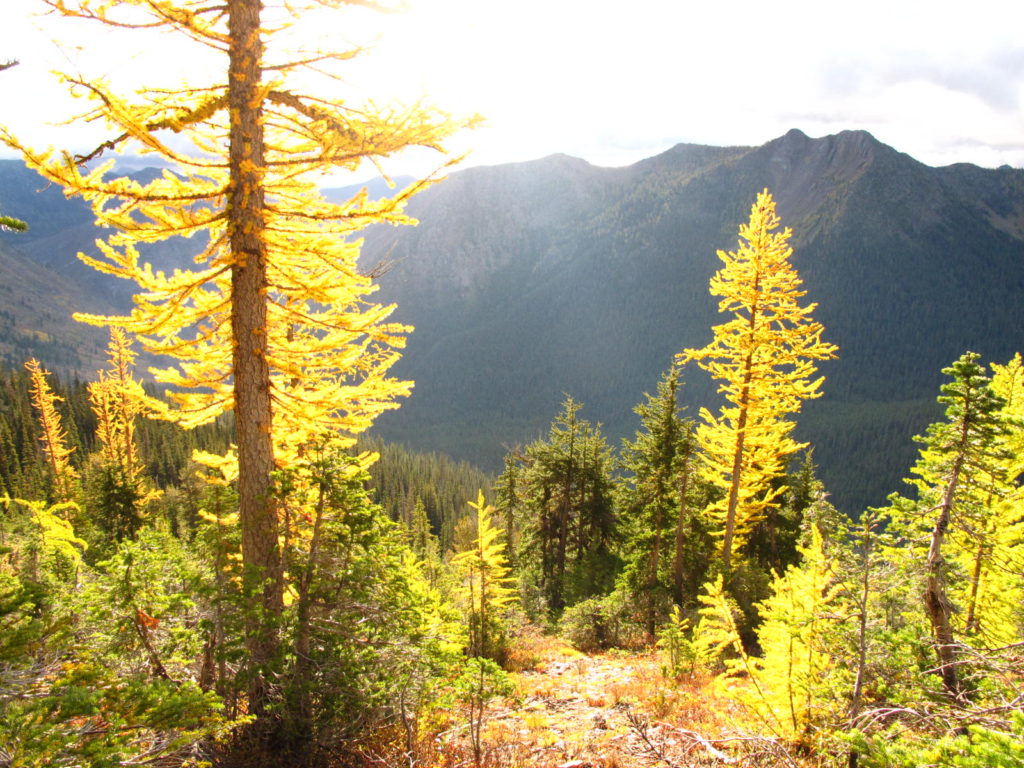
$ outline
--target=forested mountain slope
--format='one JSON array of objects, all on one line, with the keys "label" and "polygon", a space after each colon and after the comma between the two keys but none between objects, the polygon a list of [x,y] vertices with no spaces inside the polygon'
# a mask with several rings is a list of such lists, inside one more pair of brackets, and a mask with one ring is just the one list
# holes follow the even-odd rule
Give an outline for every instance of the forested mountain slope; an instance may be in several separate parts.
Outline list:
[{"label": "forested mountain slope", "polygon": [[[896,490],[916,451],[910,437],[938,415],[934,400],[942,368],[970,348],[988,361],[1004,361],[1024,345],[1024,170],[926,166],[858,131],[813,140],[795,130],[762,146],[722,148],[682,145],[626,168],[598,168],[562,154],[527,163],[463,170],[413,199],[409,211],[422,222],[418,228],[379,227],[367,233],[363,264],[388,263],[379,298],[399,303],[395,318],[417,326],[395,374],[417,381],[412,398],[378,422],[376,433],[421,449],[439,450],[496,469],[507,446],[536,437],[550,421],[566,392],[584,402],[586,419],[604,422],[606,434],[616,439],[631,433],[637,422],[632,410],[681,348],[703,346],[718,318],[706,284],[719,265],[715,250],[732,247],[757,191],[770,187],[785,225],[794,228],[795,263],[829,340],[840,346],[839,358],[822,366],[825,397],[807,404],[799,420],[799,436],[814,443],[823,478],[837,503],[852,513]],[[31,330],[44,329],[63,350],[31,347],[50,366],[88,370],[89,329],[61,332],[41,324],[41,311],[64,317],[71,307],[125,308],[131,286],[96,274],[73,259],[76,250],[89,250],[96,235],[88,210],[77,200],[68,201],[13,161],[0,161],[0,210],[30,222],[29,233],[0,235],[0,265],[20,295],[3,301],[0,346],[20,356]],[[686,403],[715,405],[713,389],[705,374],[694,368],[684,373]],[[180,249],[152,255],[161,268],[186,260],[194,245],[184,241]],[[22,300],[33,282],[54,288],[59,297]]]},{"label": "forested mountain slope", "polygon": [[[840,345],[839,359],[823,365],[825,396],[806,406],[798,434],[817,446],[816,458],[836,502],[851,511],[885,499],[915,454],[910,437],[936,415],[934,400],[942,368],[969,348],[990,361],[1004,361],[1022,345],[1024,269],[1024,171],[961,166],[930,168],[858,131],[814,140],[795,130],[759,148],[717,148],[683,145],[627,168],[595,168],[578,159],[558,155],[525,164],[465,170],[415,199],[409,210],[423,222],[414,230],[379,229],[367,237],[366,262],[391,259],[380,295],[399,304],[398,318],[418,326],[398,373],[418,381],[410,402],[378,423],[382,435],[495,463],[507,444],[537,436],[567,391],[586,404],[585,414],[616,437],[630,433],[635,423],[631,408],[682,348],[703,345],[718,317],[706,283],[719,264],[715,249],[731,248],[756,192],[769,186],[778,201],[783,223],[794,228],[795,263],[830,341]],[[690,406],[714,402],[710,382],[696,367],[684,374]]]},{"label": "forested mountain slope", "polygon": [[78,283],[57,271],[43,267],[27,259],[6,243],[0,242],[0,363],[15,368],[31,357],[47,360],[48,365],[65,370],[94,371],[102,357],[105,335],[103,331],[70,322],[70,315],[89,301],[91,296]]},{"label": "forested mountain slope", "polygon": [[[77,311],[105,313],[128,311],[136,286],[93,270],[75,257],[79,251],[98,256],[95,240],[107,233],[94,227],[94,218],[88,205],[80,199],[67,199],[62,191],[15,160],[0,160],[0,208],[30,225],[25,233],[0,232],[0,362],[17,369],[32,355],[51,368],[93,379],[103,363],[108,331],[72,321],[71,314]],[[150,246],[145,253],[157,268],[170,269],[189,262],[195,245],[186,241],[169,245]],[[144,181],[160,172],[154,168],[134,170],[133,177]]]}]

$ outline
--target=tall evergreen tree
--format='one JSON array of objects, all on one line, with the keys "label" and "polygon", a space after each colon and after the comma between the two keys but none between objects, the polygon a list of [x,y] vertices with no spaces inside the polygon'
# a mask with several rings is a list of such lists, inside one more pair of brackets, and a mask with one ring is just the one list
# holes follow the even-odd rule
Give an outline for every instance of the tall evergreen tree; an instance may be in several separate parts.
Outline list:
[{"label": "tall evergreen tree", "polygon": [[763,518],[752,528],[743,552],[766,573],[784,571],[798,560],[797,546],[803,533],[805,538],[810,534],[810,523],[817,523],[822,534],[830,539],[843,535],[835,529],[842,526],[842,517],[829,503],[822,483],[817,477],[817,469],[813,460],[813,449],[807,449],[802,456],[793,457],[788,473],[774,482],[786,488],[776,504],[767,508]]},{"label": "tall evergreen tree", "polygon": [[505,456],[503,471],[494,484],[495,498],[495,508],[503,517],[508,545],[508,554],[510,565],[516,567],[515,554],[519,547],[520,539],[520,521],[523,514],[523,501],[521,497],[523,480],[521,471],[520,458],[516,449]]},{"label": "tall evergreen tree", "polygon": [[437,555],[439,550],[438,540],[432,531],[426,509],[421,498],[417,497],[415,504],[412,510],[409,522],[407,526],[411,550],[421,559]]},{"label": "tall evergreen tree", "polygon": [[633,442],[624,442],[621,464],[628,474],[620,486],[619,513],[623,520],[624,577],[634,601],[643,612],[648,636],[653,637],[656,627],[667,614],[670,602],[695,602],[697,590],[704,580],[705,570],[711,554],[711,543],[697,501],[698,485],[702,485],[695,476],[695,441],[692,422],[682,419],[677,401],[677,393],[680,386],[678,368],[672,367],[658,383],[657,393],[635,407],[642,425]]},{"label": "tall evergreen tree", "polygon": [[722,489],[724,496],[711,507],[722,537],[721,564],[727,574],[731,569],[733,551],[769,507],[774,504],[785,488],[771,483],[785,472],[785,457],[804,447],[790,437],[794,424],[785,417],[798,411],[803,400],[820,396],[821,378],[812,381],[816,361],[834,357],[837,347],[821,341],[823,326],[810,318],[816,304],[801,305],[797,302],[807,292],[800,290],[801,281],[791,263],[790,228],[777,232],[780,223],[771,194],[766,190],[758,195],[748,222],[739,228],[740,243],[736,251],[717,253],[724,265],[710,280],[710,293],[721,298],[718,309],[732,318],[714,328],[714,341],[700,349],[687,349],[678,356],[683,362],[694,360],[720,382],[719,389],[728,402],[718,418],[703,408],[697,434],[701,446],[704,477]]},{"label": "tall evergreen tree", "polygon": [[[223,55],[220,79],[177,89],[150,88],[131,103],[98,81],[70,74],[65,80],[92,100],[93,110],[85,117],[114,126],[114,136],[87,155],[74,158],[33,151],[6,131],[0,137],[21,151],[31,167],[92,203],[98,223],[116,232],[100,244],[101,258],[81,257],[100,271],[137,282],[140,288],[132,314],[122,317],[78,316],[89,323],[119,326],[137,335],[146,351],[170,357],[178,365],[158,372],[158,380],[177,387],[175,416],[184,425],[204,424],[229,408],[235,412],[242,553],[263,615],[254,614],[247,636],[253,683],[251,694],[253,712],[262,712],[270,691],[268,680],[277,653],[284,584],[272,472],[297,457],[303,445],[327,428],[346,436],[361,432],[412,385],[387,376],[408,329],[386,322],[392,308],[368,303],[374,285],[356,267],[359,245],[343,238],[371,222],[408,223],[402,204],[425,184],[414,184],[395,198],[371,202],[364,193],[341,205],[325,203],[317,188],[324,171],[357,168],[363,159],[389,155],[411,145],[434,147],[455,127],[446,116],[418,107],[390,112],[357,108],[293,89],[303,71],[315,78],[357,52],[297,51],[286,47],[290,23],[340,5],[334,0],[226,0],[155,0],[141,4],[132,0],[44,0],[59,14],[119,28],[151,27],[177,33],[180,39]],[[138,245],[199,233],[207,235],[194,271],[158,272],[142,261]],[[109,152],[135,148],[159,154],[178,168],[147,183],[108,176],[112,161],[87,171],[84,164]]]},{"label": "tall evergreen tree", "polygon": [[524,454],[521,480],[523,511],[520,568],[527,573],[527,581],[538,589],[548,608],[556,613],[575,601],[607,590],[614,575],[613,541],[616,531],[616,519],[613,505],[610,450],[598,427],[578,417],[581,404],[569,397],[552,424],[547,439],[538,441],[527,447]]}]

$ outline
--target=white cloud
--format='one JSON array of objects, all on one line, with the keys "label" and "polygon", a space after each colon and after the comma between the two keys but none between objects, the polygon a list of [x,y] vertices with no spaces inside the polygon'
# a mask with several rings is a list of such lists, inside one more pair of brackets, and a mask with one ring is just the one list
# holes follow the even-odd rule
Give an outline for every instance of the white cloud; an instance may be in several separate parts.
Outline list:
[{"label": "white cloud", "polygon": [[[823,3],[818,0],[780,0],[771,4],[749,0],[692,3],[679,0],[520,0],[516,4],[473,0],[411,0],[409,14],[384,18],[361,12],[340,15],[340,22],[314,24],[324,45],[346,46],[381,35],[378,47],[352,69],[346,84],[355,96],[425,98],[456,113],[482,112],[489,127],[455,140],[454,149],[475,148],[471,164],[524,160],[556,152],[575,154],[599,164],[622,164],[656,153],[679,141],[713,144],[760,144],[795,126],[812,135],[860,127],[923,161],[1024,165],[1024,56],[1017,37],[1024,24],[1024,4],[1016,0],[974,0],[969,4],[947,0],[863,0],[855,4]],[[22,58],[22,67],[0,74],[9,105],[1,119],[23,134],[49,138],[39,122],[69,112],[52,86],[39,83],[44,70],[61,63],[60,54],[43,53],[56,21],[30,22],[25,14],[36,2],[5,0],[6,23],[0,31],[0,55]],[[152,46],[138,53],[92,36],[74,54],[88,71],[145,83],[183,71],[192,58],[155,55]],[[76,128],[73,139],[85,143],[89,137]],[[437,160],[415,161],[419,171]]]}]

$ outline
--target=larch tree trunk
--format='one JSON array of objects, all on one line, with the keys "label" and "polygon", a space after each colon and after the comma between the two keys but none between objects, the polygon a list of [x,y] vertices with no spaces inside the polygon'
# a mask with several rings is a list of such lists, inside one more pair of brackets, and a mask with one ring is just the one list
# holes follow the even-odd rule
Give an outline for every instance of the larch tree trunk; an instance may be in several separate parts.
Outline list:
[{"label": "larch tree trunk", "polygon": [[977,550],[972,571],[970,592],[964,631],[968,633],[975,633],[979,631],[980,625],[977,614],[977,607],[984,563],[988,548],[986,542],[982,541]]},{"label": "larch tree trunk", "polygon": [[[735,531],[740,487],[742,483],[743,463],[749,407],[749,389],[752,376],[752,353],[748,353],[745,363],[743,388],[739,408],[739,416],[736,429],[736,441],[733,459],[732,474],[726,512],[722,556],[723,573],[728,577],[731,571],[732,548]],[[756,315],[752,315],[750,325],[753,330]]]},{"label": "larch tree trunk", "polygon": [[654,521],[654,540],[648,566],[648,577],[647,581],[648,601],[646,623],[646,628],[649,641],[654,641],[657,620],[656,611],[656,592],[659,583],[658,579],[664,523],[664,484],[659,480],[658,484],[659,488]]},{"label": "larch tree trunk", "polygon": [[282,580],[276,509],[270,480],[274,465],[271,423],[270,375],[266,352],[268,287],[264,182],[265,156],[261,103],[262,53],[260,18],[261,0],[229,0],[227,5],[230,38],[228,100],[230,109],[228,227],[232,257],[232,312],[234,395],[239,471],[238,483],[242,557],[249,578],[257,579],[256,597],[262,610],[248,622],[246,643],[252,675],[250,686],[250,712],[261,713],[269,695],[267,675],[279,648],[278,618],[282,610]]},{"label": "larch tree trunk", "polygon": [[568,542],[572,504],[572,491],[575,444],[575,415],[573,413],[571,427],[568,457],[559,508],[557,549],[556,554],[555,591],[552,596],[552,607],[559,611],[565,607],[565,578]]},{"label": "larch tree trunk", "polygon": [[[751,305],[747,331],[751,339],[751,348],[745,356],[744,361],[742,390],[739,405],[739,415],[736,431],[736,443],[733,461],[731,482],[727,506],[723,544],[722,561],[723,572],[728,580],[730,575],[733,540],[735,533],[740,488],[742,483],[743,463],[746,434],[750,404],[750,389],[753,376],[753,359],[754,355],[753,340],[759,319],[759,304],[755,300]],[[753,291],[756,295],[760,289],[761,274],[758,269],[754,281]]]}]

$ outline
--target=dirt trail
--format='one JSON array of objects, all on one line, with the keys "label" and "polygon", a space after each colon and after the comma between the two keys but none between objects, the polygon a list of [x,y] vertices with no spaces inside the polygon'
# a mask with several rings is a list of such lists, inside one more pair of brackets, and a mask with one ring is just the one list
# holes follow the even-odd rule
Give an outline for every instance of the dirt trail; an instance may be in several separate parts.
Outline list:
[{"label": "dirt trail", "polygon": [[707,712],[699,696],[663,679],[656,656],[648,655],[613,655],[587,656],[562,648],[531,670],[512,674],[518,693],[518,701],[491,705],[483,737],[488,753],[490,766],[529,766],[539,768],[646,768],[650,766],[691,766],[724,765],[732,759],[692,732],[660,719],[668,713],[673,724],[690,720],[688,712],[706,727]]}]

